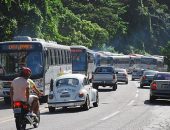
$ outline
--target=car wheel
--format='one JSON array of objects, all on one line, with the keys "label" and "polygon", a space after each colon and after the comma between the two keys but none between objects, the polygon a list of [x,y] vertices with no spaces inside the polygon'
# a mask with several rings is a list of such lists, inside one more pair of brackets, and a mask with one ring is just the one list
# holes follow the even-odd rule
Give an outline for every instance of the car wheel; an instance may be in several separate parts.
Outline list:
[{"label": "car wheel", "polygon": [[55,107],[49,107],[49,112],[51,113],[55,112]]},{"label": "car wheel", "polygon": [[143,86],[144,85],[140,84],[140,88],[143,88]]},{"label": "car wheel", "polygon": [[132,81],[134,81],[134,78],[132,78]]},{"label": "car wheel", "polygon": [[115,84],[112,86],[112,90],[115,91],[116,91],[117,87],[117,84]]},{"label": "car wheel", "polygon": [[124,82],[127,84],[128,84],[128,81]]},{"label": "car wheel", "polygon": [[95,88],[97,90],[98,90],[98,86],[94,84],[92,85],[94,89]]},{"label": "car wheel", "polygon": [[152,103],[156,100],[156,97],[155,96],[151,96],[150,94],[150,99],[149,99],[151,104]]},{"label": "car wheel", "polygon": [[96,102],[93,103],[94,108],[95,107],[98,107],[99,101],[98,91],[96,97]]},{"label": "car wheel", "polygon": [[86,100],[84,105],[82,106],[83,110],[89,110],[90,108],[90,103],[89,96],[87,96]]}]

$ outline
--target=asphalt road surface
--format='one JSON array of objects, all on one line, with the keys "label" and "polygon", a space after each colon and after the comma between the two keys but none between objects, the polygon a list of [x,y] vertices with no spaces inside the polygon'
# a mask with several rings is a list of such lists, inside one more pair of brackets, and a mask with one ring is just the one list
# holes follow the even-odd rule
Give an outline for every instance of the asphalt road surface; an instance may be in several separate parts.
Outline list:
[{"label": "asphalt road surface", "polygon": [[[95,108],[91,107],[88,111],[83,111],[79,108],[56,109],[55,113],[49,113],[47,106],[47,104],[41,104],[40,108],[41,110],[41,121],[39,127],[34,130],[95,130],[170,130],[170,100],[158,100],[152,104],[149,103],[149,86],[143,88],[139,88],[139,81],[131,81],[130,79],[128,84],[120,83],[118,84],[118,88],[116,91],[112,91],[109,87],[104,88],[99,86],[99,106]],[[13,112],[9,105],[4,103],[0,97],[0,130],[14,130],[16,129],[15,125],[15,121],[13,117]],[[27,125],[27,130],[34,129],[31,125]]]}]

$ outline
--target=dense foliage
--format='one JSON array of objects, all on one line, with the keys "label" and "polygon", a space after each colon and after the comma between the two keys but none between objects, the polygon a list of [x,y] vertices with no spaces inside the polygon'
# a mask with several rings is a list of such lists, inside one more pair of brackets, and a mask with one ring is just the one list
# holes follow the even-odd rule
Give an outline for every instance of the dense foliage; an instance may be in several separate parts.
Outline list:
[{"label": "dense foliage", "polygon": [[37,37],[42,38],[48,40],[53,40],[59,43],[69,45],[77,44],[86,46],[93,49],[100,49],[120,52],[127,53],[140,53],[161,54],[161,48],[168,49],[164,48],[170,39],[170,3],[166,0],[37,0],[0,0],[0,37],[1,37],[0,41],[11,40],[13,36],[20,35],[25,35],[33,37]]}]

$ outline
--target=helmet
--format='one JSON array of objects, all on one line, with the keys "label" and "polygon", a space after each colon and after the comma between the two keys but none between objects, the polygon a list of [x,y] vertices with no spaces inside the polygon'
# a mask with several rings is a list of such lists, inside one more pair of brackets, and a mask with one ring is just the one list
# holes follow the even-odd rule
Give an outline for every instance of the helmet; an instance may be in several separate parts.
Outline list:
[{"label": "helmet", "polygon": [[22,77],[29,78],[31,75],[31,69],[27,67],[22,67],[20,73]]}]

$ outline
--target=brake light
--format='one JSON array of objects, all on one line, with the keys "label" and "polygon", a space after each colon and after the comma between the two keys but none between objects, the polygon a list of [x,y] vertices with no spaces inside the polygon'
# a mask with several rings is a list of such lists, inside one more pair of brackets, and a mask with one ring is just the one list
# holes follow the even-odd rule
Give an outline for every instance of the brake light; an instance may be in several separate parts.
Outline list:
[{"label": "brake light", "polygon": [[115,79],[115,75],[113,75],[113,79]]},{"label": "brake light", "polygon": [[21,105],[21,102],[17,101],[15,102],[14,103],[14,107],[21,107],[22,103]]},{"label": "brake light", "polygon": [[151,88],[152,90],[156,90],[157,89],[157,85],[156,82],[152,82],[154,83],[151,83]]},{"label": "brake light", "polygon": [[146,78],[146,76],[144,76],[143,75],[142,80],[145,80]]},{"label": "brake light", "polygon": [[122,75],[127,77],[129,75],[126,74],[124,74]]}]

